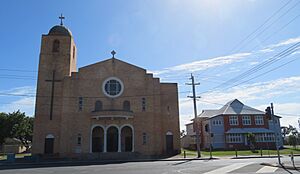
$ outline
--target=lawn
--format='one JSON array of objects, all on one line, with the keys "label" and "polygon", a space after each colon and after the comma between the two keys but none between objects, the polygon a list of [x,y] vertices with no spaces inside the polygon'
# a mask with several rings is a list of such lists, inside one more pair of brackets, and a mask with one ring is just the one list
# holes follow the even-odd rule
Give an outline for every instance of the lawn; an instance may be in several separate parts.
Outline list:
[{"label": "lawn", "polygon": [[[230,156],[235,157],[236,153],[235,151],[223,151],[219,150],[217,151],[213,151],[212,154],[215,157]],[[291,154],[292,151],[294,155],[295,154],[300,155],[300,149],[296,149],[290,147],[280,150],[280,154],[283,155],[287,155]],[[257,150],[257,153],[253,153],[252,151],[248,150],[239,150],[236,155],[241,156],[260,155],[261,155],[261,154],[260,150]],[[198,152],[189,150],[183,149],[181,155],[183,156],[184,151],[186,152],[186,156],[190,157],[197,156],[197,153]],[[273,155],[277,155],[277,151],[275,150],[262,150],[262,154],[264,156]],[[209,151],[201,151],[201,155],[205,157],[209,157],[210,154]]]},{"label": "lawn", "polygon": [[[31,156],[31,153],[23,153],[21,154],[15,154],[15,158],[24,158],[24,156]],[[7,158],[7,156],[3,154],[0,155],[0,160],[6,160]]]}]

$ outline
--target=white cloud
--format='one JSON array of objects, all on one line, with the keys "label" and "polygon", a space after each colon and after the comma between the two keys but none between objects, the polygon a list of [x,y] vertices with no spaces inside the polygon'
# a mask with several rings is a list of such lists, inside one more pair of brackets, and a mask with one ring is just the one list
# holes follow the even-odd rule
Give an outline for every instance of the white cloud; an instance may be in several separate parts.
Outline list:
[{"label": "white cloud", "polygon": [[[203,60],[196,61],[179,65],[162,69],[163,70],[152,71],[154,75],[163,75],[170,74],[176,72],[177,75],[183,72],[185,73],[190,72],[194,72],[206,70],[212,68],[216,68],[221,67],[225,65],[229,65],[235,63],[245,61],[250,61],[247,58],[251,57],[253,55],[258,55],[267,53],[275,51],[276,48],[300,42],[300,37],[295,37],[297,38],[292,38],[282,41],[279,42],[275,44],[269,45],[262,49],[257,51],[253,51],[252,53],[238,53],[230,55],[217,57]],[[254,65],[260,63],[257,61],[252,61],[249,65]],[[296,52],[292,54],[297,54],[300,52]]]},{"label": "white cloud", "polygon": [[259,50],[259,52],[264,53],[274,52],[273,51],[275,50],[268,48],[264,48],[266,49]]},{"label": "white cloud", "polygon": [[7,104],[1,106],[0,108],[1,112],[13,112],[19,110],[22,112],[25,112],[27,116],[33,116],[35,104],[35,98],[33,97],[23,97],[20,99]]},{"label": "white cloud", "polygon": [[300,76],[292,76],[294,77],[283,78],[266,82],[261,82],[252,84],[248,84],[240,86],[237,86],[233,88],[223,91],[215,91],[204,93],[202,96],[204,99],[214,103],[225,103],[228,101],[233,99],[233,97],[243,99],[243,101],[246,101],[262,99],[266,99],[277,96],[282,96],[293,93],[299,93],[300,91]]},{"label": "white cloud", "polygon": [[32,86],[24,86],[22,87],[18,87],[6,90],[2,90],[1,93],[7,93],[17,95],[22,95],[31,94],[35,94],[36,90],[36,88]]},{"label": "white cloud", "polygon": [[219,67],[227,64],[231,64],[231,63],[240,61],[242,59],[247,57],[251,55],[251,53],[240,53],[236,54],[232,54],[232,55],[218,57],[204,60],[197,61],[189,63],[183,64],[168,68],[165,69],[160,71],[154,71],[156,75],[168,73],[176,71],[187,71],[192,72],[204,70],[215,67]]},{"label": "white cloud", "polygon": [[[22,87],[18,87],[6,90],[2,90],[0,93],[10,94],[17,95],[21,95],[19,96],[15,96],[13,97],[14,101],[5,104],[0,106],[0,111],[3,112],[13,112],[19,110],[26,113],[26,115],[31,116],[32,116],[34,112],[35,102],[35,97],[30,97],[33,96],[34,96],[36,91],[35,87],[31,86],[24,86]],[[10,97],[11,99],[11,96],[3,96],[6,97]]]},{"label": "white cloud", "polygon": [[[275,114],[281,116],[281,126],[286,126],[291,125],[299,129],[298,123],[298,119],[300,119],[300,114],[299,110],[300,106],[300,101],[299,103],[295,103],[274,103],[274,110]],[[263,110],[268,106],[266,105],[255,106],[259,109],[262,110]]]},{"label": "white cloud", "polygon": [[291,38],[280,42],[276,44],[273,44],[267,47],[267,49],[271,49],[274,48],[288,45],[298,43],[296,42],[300,42],[300,37],[295,37],[297,38]]}]

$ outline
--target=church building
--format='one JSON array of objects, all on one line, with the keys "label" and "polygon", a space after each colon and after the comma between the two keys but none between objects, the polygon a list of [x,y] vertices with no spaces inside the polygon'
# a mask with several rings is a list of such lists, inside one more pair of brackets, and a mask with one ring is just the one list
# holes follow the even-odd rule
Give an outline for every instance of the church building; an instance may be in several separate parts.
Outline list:
[{"label": "church building", "polygon": [[180,142],[178,96],[177,83],[161,83],[159,78],[154,77],[144,69],[115,58],[116,51],[112,51],[112,58],[76,69],[77,49],[71,32],[62,23],[51,28],[48,34],[42,35],[38,74],[32,154],[45,156],[74,157],[93,159],[101,159],[146,158],[172,155],[180,152]]}]

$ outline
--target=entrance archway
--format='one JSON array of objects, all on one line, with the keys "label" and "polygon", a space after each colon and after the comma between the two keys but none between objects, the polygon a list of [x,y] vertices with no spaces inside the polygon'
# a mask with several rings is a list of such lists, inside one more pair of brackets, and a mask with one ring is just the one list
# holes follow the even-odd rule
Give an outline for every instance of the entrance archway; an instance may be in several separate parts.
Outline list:
[{"label": "entrance archway", "polygon": [[118,129],[117,127],[112,126],[108,128],[107,131],[107,152],[118,152],[118,141],[119,143],[118,138],[119,138],[118,135],[119,134]]},{"label": "entrance archway", "polygon": [[52,134],[48,134],[45,139],[44,149],[44,153],[47,154],[53,154],[54,150],[54,136]]},{"label": "entrance archway", "polygon": [[132,152],[133,148],[133,131],[131,127],[127,126],[126,126],[122,128],[121,133],[121,151],[124,152]]},{"label": "entrance archway", "polygon": [[169,131],[166,133],[166,151],[168,154],[172,154],[174,150],[173,141],[173,133]]},{"label": "entrance archway", "polygon": [[98,126],[94,128],[93,127],[92,134],[92,152],[103,152],[104,148],[104,131],[102,127]]}]

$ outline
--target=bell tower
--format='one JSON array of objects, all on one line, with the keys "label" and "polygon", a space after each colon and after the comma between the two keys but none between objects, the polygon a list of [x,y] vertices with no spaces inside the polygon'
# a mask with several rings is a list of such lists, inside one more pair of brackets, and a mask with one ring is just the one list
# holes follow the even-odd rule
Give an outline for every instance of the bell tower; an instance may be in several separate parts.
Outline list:
[{"label": "bell tower", "polygon": [[71,75],[71,73],[76,71],[76,46],[71,32],[63,24],[63,18],[62,14],[59,18],[61,21],[60,25],[57,25],[51,28],[47,34],[42,35],[40,52],[38,72],[37,91],[36,96],[35,117],[33,143],[33,153],[38,153],[42,154],[47,153],[57,153],[59,146],[60,129],[63,97],[63,83],[64,78]]}]

